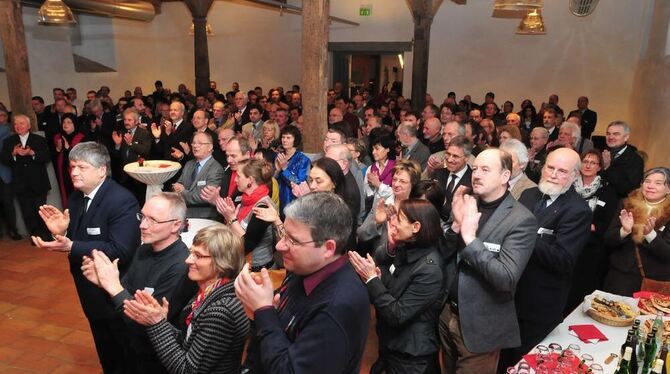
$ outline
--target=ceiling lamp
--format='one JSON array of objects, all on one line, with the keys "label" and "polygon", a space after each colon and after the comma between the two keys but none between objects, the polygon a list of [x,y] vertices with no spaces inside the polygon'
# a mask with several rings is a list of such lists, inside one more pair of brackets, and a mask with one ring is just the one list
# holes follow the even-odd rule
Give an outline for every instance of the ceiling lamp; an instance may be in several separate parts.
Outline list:
[{"label": "ceiling lamp", "polygon": [[38,12],[38,22],[41,24],[75,24],[76,21],[70,8],[61,0],[45,0]]},{"label": "ceiling lamp", "polygon": [[494,11],[530,11],[541,8],[543,4],[543,0],[494,0]]},{"label": "ceiling lamp", "polygon": [[572,14],[579,17],[584,17],[588,16],[593,13],[597,5],[599,0],[570,0],[569,8]]},{"label": "ceiling lamp", "polygon": [[[207,21],[206,26],[206,35],[209,36],[214,36],[212,26]],[[188,35],[192,35],[191,36],[195,34],[194,31],[194,23],[192,23],[189,29]]]},{"label": "ceiling lamp", "polygon": [[522,20],[517,29],[516,34],[525,35],[541,35],[546,34],[540,8],[529,12]]}]

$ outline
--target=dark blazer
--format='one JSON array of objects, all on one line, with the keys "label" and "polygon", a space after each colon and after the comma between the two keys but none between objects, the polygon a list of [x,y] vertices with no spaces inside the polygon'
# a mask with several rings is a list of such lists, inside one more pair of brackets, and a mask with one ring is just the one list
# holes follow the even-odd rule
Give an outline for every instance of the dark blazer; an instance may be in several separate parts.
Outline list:
[{"label": "dark blazer", "polygon": [[453,197],[453,193],[461,186],[469,187],[468,188],[470,192],[472,188],[471,180],[472,172],[470,166],[466,165],[466,170],[463,176],[454,187],[454,188],[451,192],[447,192],[446,189],[448,185],[451,173],[445,168],[435,169],[430,177],[435,180],[440,188],[445,192],[445,203],[441,212],[440,213],[442,218],[446,221],[448,220],[451,213],[451,205]]},{"label": "dark blazer", "polygon": [[542,168],[546,159],[547,152],[545,147],[539,152],[537,153],[533,160],[529,161],[529,162],[526,168],[525,173],[533,182],[538,183],[540,179],[541,173]]},{"label": "dark blazer", "polygon": [[591,135],[594,131],[596,127],[597,123],[597,113],[587,108],[582,114],[578,109],[571,111],[566,119],[573,116],[578,116],[581,120],[581,135],[583,138],[590,139]]},{"label": "dark blazer", "polygon": [[[239,121],[235,121],[235,124],[234,129],[236,133],[238,133],[242,131],[242,126],[250,121],[249,113],[250,109],[249,108],[249,104],[247,104],[247,105],[242,113],[242,114]],[[236,110],[234,113],[238,112]]]},{"label": "dark blazer", "polygon": [[113,146],[110,156],[119,160],[119,167],[120,165],[119,175],[117,179],[122,180],[126,180],[129,178],[126,173],[122,171],[123,167],[127,164],[138,161],[139,157],[148,158],[150,153],[151,148],[152,136],[147,130],[140,127],[137,127],[133,135],[132,143],[129,147],[123,139],[118,150]]},{"label": "dark blazer", "polygon": [[115,316],[113,304],[105,291],[88,281],[81,272],[82,259],[83,255],[90,255],[91,249],[97,249],[104,252],[111,260],[119,258],[119,268],[121,277],[124,275],[140,242],[139,224],[135,215],[139,212],[138,203],[133,195],[110,178],[106,178],[84,214],[84,194],[80,191],[75,191],[70,196],[68,204],[70,220],[66,236],[73,241],[72,250],[68,256],[71,271],[83,310],[89,320],[111,319]]},{"label": "dark blazer", "polygon": [[[231,184],[231,179],[233,170],[229,166],[223,171],[223,176],[221,180],[220,191],[220,196],[224,198],[228,196],[229,188]],[[233,184],[235,187],[235,192],[231,196],[232,200],[239,204],[242,193],[241,195],[234,182]]]},{"label": "dark blazer", "polygon": [[[177,130],[168,135],[163,131],[161,134],[160,141],[154,144],[159,151],[157,153],[165,160],[180,161],[175,159],[171,156],[172,148],[173,147],[183,152],[180,142],[190,143],[195,130],[191,123],[184,119],[177,128]],[[183,161],[182,166],[185,161]]]},{"label": "dark blazer", "polygon": [[[537,221],[528,210],[508,194],[486,222],[478,231],[476,240],[463,248],[462,240],[458,237],[458,245],[451,245],[445,255],[448,265],[446,269],[447,287],[458,277],[458,298],[459,318],[464,344],[469,351],[479,353],[492,351],[503,348],[517,346],[521,343],[513,296],[520,285],[520,279],[533,250],[535,239],[533,235],[537,230]],[[460,259],[459,269],[455,268],[456,261],[452,259],[456,254],[458,248],[462,248],[458,252]],[[449,235],[449,229],[447,237],[449,243],[453,244],[456,234]]]},{"label": "dark blazer", "polygon": [[634,146],[628,144],[627,147],[619,157],[615,158],[613,153],[611,163],[609,167],[601,172],[602,177],[605,178],[616,191],[619,198],[624,198],[632,191],[640,187],[644,173],[644,162]]},{"label": "dark blazer", "polygon": [[432,354],[439,350],[439,340],[435,326],[439,317],[443,287],[442,260],[437,248],[399,248],[393,264],[395,268],[392,274],[389,270],[389,266],[382,266],[382,278],[373,278],[366,286],[377,315],[377,332],[379,339],[379,346],[386,350],[417,356]]},{"label": "dark blazer", "polygon": [[88,116],[81,130],[86,136],[86,141],[95,141],[104,145],[111,151],[113,144],[112,135],[113,131],[124,131],[123,126],[117,124],[115,117],[112,113],[107,112],[103,112],[101,119],[102,124],[94,130],[91,129],[91,123],[95,121],[96,117],[93,115]]},{"label": "dark blazer", "polygon": [[415,161],[420,164],[422,170],[426,169],[427,161],[431,154],[427,146],[420,141],[417,140],[415,145],[407,154],[403,154],[403,158]]},{"label": "dark blazer", "polygon": [[[562,319],[562,313],[567,300],[575,264],[589,237],[592,213],[585,201],[571,188],[560,196],[549,206],[535,213],[539,226],[534,251],[517,287],[516,302],[517,311],[522,330],[522,347],[533,346],[548,334]],[[537,187],[523,192],[519,200],[526,208],[533,211],[543,195]]]},{"label": "dark blazer", "polygon": [[12,181],[15,193],[24,196],[39,196],[46,195],[51,188],[46,168],[46,164],[50,162],[50,152],[45,138],[34,133],[30,133],[26,142],[26,147],[30,147],[35,153],[35,157],[29,156],[12,156],[12,151],[17,144],[21,144],[19,136],[14,134],[6,138],[3,143],[1,158],[2,163],[11,167],[12,173]]}]

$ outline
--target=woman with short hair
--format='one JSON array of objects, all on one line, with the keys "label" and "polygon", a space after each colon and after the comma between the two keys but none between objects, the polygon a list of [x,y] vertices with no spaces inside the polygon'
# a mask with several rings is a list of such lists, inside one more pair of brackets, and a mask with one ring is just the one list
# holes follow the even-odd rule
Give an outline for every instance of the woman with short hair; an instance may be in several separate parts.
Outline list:
[{"label": "woman with short hair", "polygon": [[195,236],[186,262],[189,268],[188,275],[189,279],[197,283],[199,289],[197,294],[181,313],[185,316],[186,331],[180,331],[167,321],[168,302],[164,297],[161,306],[147,291],[137,291],[134,300],[125,300],[124,305],[124,312],[127,317],[146,327],[147,334],[161,362],[170,373],[235,373],[239,372],[244,345],[249,331],[249,322],[242,306],[235,294],[233,281],[242,268],[244,261],[242,240],[227,227],[220,223],[200,230]]},{"label": "woman with short hair", "polygon": [[377,317],[376,331],[379,338],[379,357],[371,369],[371,373],[440,373],[438,356],[439,342],[437,326],[441,307],[441,296],[444,292],[443,287],[442,262],[437,246],[442,234],[439,214],[431,203],[422,199],[407,199],[400,202],[397,213],[390,220],[388,239],[389,243],[394,243],[396,248],[392,263],[378,267],[370,254],[365,259],[355,252],[349,252],[350,262],[366,286]]}]

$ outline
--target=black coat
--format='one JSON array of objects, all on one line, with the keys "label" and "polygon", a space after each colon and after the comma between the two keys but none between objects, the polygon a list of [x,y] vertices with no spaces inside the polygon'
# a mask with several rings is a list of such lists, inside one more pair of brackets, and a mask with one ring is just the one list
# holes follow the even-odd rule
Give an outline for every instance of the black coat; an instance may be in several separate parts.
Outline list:
[{"label": "black coat", "polygon": [[576,193],[572,187],[560,196],[549,206],[539,212],[534,211],[537,204],[542,198],[543,194],[536,187],[524,191],[518,201],[536,215],[539,228],[533,253],[518,284],[515,301],[521,329],[522,346],[534,346],[562,320],[562,315],[567,299],[576,262],[589,237],[592,214],[590,209],[581,196]]},{"label": "black coat", "polygon": [[574,110],[570,112],[566,119],[573,116],[579,116],[581,120],[581,136],[589,140],[596,127],[597,123],[597,113],[587,108],[581,115],[579,110]]},{"label": "black coat", "polygon": [[445,168],[437,169],[433,172],[431,176],[437,183],[440,189],[445,192],[445,203],[440,214],[443,220],[447,221],[451,213],[451,205],[453,198],[453,194],[460,186],[464,186],[468,188],[468,193],[471,193],[472,186],[471,181],[472,171],[470,166],[466,165],[466,170],[462,177],[454,187],[451,192],[445,191],[449,183],[450,175],[449,170]]},{"label": "black coat", "polygon": [[644,161],[638,153],[636,148],[631,145],[627,145],[627,147],[619,157],[615,158],[613,153],[610,166],[606,170],[602,171],[602,175],[612,186],[616,191],[619,198],[624,198],[632,191],[640,187],[644,173]]},{"label": "black coat", "polygon": [[433,247],[425,248],[399,248],[393,263],[393,273],[388,266],[383,266],[381,279],[375,278],[368,283],[367,287],[371,302],[375,307],[377,318],[377,332],[379,339],[379,345],[381,349],[417,356],[427,355],[439,351],[439,339],[436,328],[441,308],[441,300],[444,293],[443,284],[442,261],[437,249]]},{"label": "black coat", "polygon": [[51,161],[49,149],[45,138],[34,133],[30,133],[26,142],[26,147],[30,148],[35,152],[35,156],[12,156],[12,151],[17,144],[21,144],[19,136],[14,134],[4,140],[1,157],[2,164],[9,165],[12,171],[12,182],[14,190],[17,195],[28,196],[41,196],[46,195],[51,188],[47,172],[46,165]]}]

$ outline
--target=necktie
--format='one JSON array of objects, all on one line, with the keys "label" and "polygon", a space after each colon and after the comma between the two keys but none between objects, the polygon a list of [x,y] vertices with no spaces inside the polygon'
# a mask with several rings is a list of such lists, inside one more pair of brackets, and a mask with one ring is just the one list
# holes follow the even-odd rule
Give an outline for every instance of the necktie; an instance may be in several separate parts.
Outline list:
[{"label": "necktie", "polygon": [[91,201],[90,197],[86,196],[84,196],[84,206],[83,213],[87,212],[87,210],[89,205],[90,199]]},{"label": "necktie", "polygon": [[541,212],[547,207],[547,203],[550,199],[550,195],[543,195],[541,199],[537,202],[534,208],[533,213],[536,215]]},{"label": "necktie", "polygon": [[447,191],[446,191],[449,198],[451,198],[453,195],[453,190],[455,186],[455,182],[457,175],[453,173],[451,173],[450,177],[450,181],[447,186]]},{"label": "necktie", "polygon": [[196,162],[194,170],[192,177],[192,183],[195,183],[197,176],[200,170],[201,165],[200,164],[199,162]]}]

